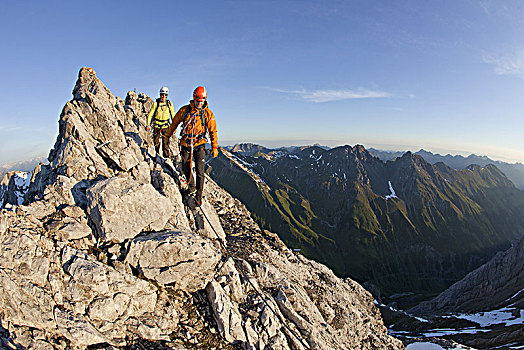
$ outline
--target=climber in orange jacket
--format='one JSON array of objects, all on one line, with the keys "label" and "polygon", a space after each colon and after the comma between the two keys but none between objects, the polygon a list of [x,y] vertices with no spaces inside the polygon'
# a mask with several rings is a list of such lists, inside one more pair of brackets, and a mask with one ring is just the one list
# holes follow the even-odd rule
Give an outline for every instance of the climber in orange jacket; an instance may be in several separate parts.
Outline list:
[{"label": "climber in orange jacket", "polygon": [[[207,142],[206,134],[209,133],[212,149],[212,155],[214,159],[218,154],[217,128],[213,112],[208,108],[207,95],[206,89],[202,86],[198,86],[193,93],[193,98],[188,105],[181,107],[176,114],[166,132],[166,137],[171,137],[180,123],[182,123],[180,138],[182,164],[182,168],[185,176],[189,183],[189,194],[196,193],[196,199],[197,205],[201,205],[204,182],[205,150],[205,146]],[[196,184],[194,179],[191,175],[191,163],[193,159],[195,163],[196,175]]]}]

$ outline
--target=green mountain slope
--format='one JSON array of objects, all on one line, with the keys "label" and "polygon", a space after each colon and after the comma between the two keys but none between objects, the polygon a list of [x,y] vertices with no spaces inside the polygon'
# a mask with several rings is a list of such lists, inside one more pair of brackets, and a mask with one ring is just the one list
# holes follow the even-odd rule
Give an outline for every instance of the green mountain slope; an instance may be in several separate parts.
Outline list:
[{"label": "green mountain slope", "polygon": [[340,275],[374,283],[386,294],[405,291],[432,293],[442,290],[488,259],[497,251],[508,247],[510,240],[524,232],[524,193],[516,188],[495,166],[473,166],[457,171],[441,163],[431,165],[419,156],[408,153],[393,161],[384,162],[373,156],[361,146],[346,146],[328,150],[317,147],[298,149],[293,152],[262,150],[251,155],[224,151],[210,163],[210,174],[214,180],[244,203],[258,222],[265,228],[278,233],[288,246],[301,249],[304,255],[327,264]]}]

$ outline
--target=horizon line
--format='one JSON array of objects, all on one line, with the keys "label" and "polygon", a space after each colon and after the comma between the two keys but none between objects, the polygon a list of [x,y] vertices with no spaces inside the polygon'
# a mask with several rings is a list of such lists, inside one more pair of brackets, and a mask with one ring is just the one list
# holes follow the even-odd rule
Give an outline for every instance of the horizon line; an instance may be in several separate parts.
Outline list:
[{"label": "horizon line", "polygon": [[[237,144],[245,144],[249,143],[259,145],[271,149],[285,147],[300,147],[317,145],[330,148],[330,149],[343,146],[349,146],[353,147],[357,145],[362,145],[368,150],[372,148],[379,151],[392,152],[407,152],[416,153],[420,151],[425,151],[440,156],[444,157],[449,155],[454,157],[459,156],[466,158],[472,156],[481,157],[485,157],[493,161],[498,161],[510,164],[524,164],[524,160],[501,155],[476,153],[471,151],[467,151],[452,149],[445,149],[436,150],[440,147],[427,147],[410,145],[394,144],[374,144],[358,142],[352,145],[346,142],[342,142],[335,140],[318,140],[299,139],[295,140],[264,140],[246,141],[224,140],[219,146],[233,146]],[[334,145],[329,145],[325,143],[337,143]],[[267,144],[272,144],[271,146]]]}]

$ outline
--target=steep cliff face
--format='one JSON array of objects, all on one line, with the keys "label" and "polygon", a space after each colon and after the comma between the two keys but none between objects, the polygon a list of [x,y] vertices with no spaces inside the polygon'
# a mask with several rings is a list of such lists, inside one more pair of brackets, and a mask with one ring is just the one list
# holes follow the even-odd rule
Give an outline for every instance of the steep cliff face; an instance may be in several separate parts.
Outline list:
[{"label": "steep cliff face", "polygon": [[410,309],[407,313],[399,312],[382,304],[381,310],[385,319],[392,325],[390,331],[397,336],[408,339],[427,336],[451,339],[470,346],[476,349],[509,349],[522,348],[524,341],[524,235],[514,242],[511,248],[504,252],[500,252],[487,263],[475,270],[433,299],[422,303]]},{"label": "steep cliff face", "polygon": [[433,294],[443,290],[492,257],[497,251],[507,249],[512,240],[524,233],[524,192],[520,191],[493,165],[473,166],[457,171],[441,163],[431,165],[421,157],[408,152],[393,161],[384,162],[373,156],[362,146],[340,146],[329,150],[314,146],[287,152],[283,150],[262,150],[254,154],[246,153],[243,147],[236,147],[238,152],[223,150],[221,156],[210,162],[210,175],[221,186],[240,199],[264,228],[275,231],[288,245],[302,249],[305,255],[327,264],[339,275],[372,282],[386,294],[405,292]]},{"label": "steep cliff face", "polygon": [[524,308],[524,235],[517,239],[511,248],[504,252],[500,252],[487,263],[472,272],[432,300],[425,302],[409,311],[421,315],[432,314],[459,313],[471,313],[497,309],[515,305],[520,309]]},{"label": "steep cliff face", "polygon": [[[49,349],[130,347],[232,349],[402,349],[402,344],[387,333],[370,294],[354,281],[339,279],[326,267],[288,249],[275,234],[260,229],[244,206],[208,178],[202,206],[198,209],[191,200],[183,197],[178,188],[178,164],[156,157],[150,135],[145,131],[143,114],[151,107],[151,98],[129,92],[125,102],[113,96],[90,68],[82,68],[73,92],[74,98],[65,105],[60,117],[57,141],[49,156],[49,165],[42,165],[36,168],[23,204],[0,213],[0,311],[3,329],[0,334],[4,346]],[[176,156],[179,152],[173,145],[172,151]]]}]

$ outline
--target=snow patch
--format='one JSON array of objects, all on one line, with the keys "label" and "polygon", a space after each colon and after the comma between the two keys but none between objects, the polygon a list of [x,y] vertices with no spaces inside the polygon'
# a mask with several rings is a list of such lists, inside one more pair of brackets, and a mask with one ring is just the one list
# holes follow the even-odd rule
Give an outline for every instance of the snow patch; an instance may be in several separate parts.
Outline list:
[{"label": "snow patch", "polygon": [[417,319],[418,321],[426,323],[429,322],[429,321],[423,318],[415,316],[404,311],[396,309],[388,305],[382,304],[384,303],[380,303],[375,299],[374,298],[374,303],[375,305],[383,307],[388,308],[394,312],[398,312],[402,313],[407,316]]},{"label": "snow patch", "polygon": [[286,155],[288,153],[281,151],[276,151],[272,153],[272,157],[276,159],[282,157]]},{"label": "snow patch", "polygon": [[388,181],[389,187],[391,194],[385,196],[386,201],[387,200],[393,198],[399,198],[396,195],[396,194],[392,186],[391,181]]},{"label": "snow patch", "polygon": [[[407,345],[406,349],[409,350],[441,350],[450,349],[448,348],[444,348],[434,343],[428,342],[417,342]],[[470,349],[472,348],[461,346],[463,345],[458,345],[452,348],[457,350],[462,349]]]},{"label": "snow patch", "polygon": [[462,314],[447,316],[442,317],[453,317],[457,318],[464,319],[477,323],[480,327],[485,328],[495,324],[503,324],[506,326],[524,324],[524,310],[520,310],[519,316],[514,316],[513,310],[515,309],[506,307],[501,309],[487,312],[481,312],[473,314]]},{"label": "snow patch", "polygon": [[432,343],[428,343],[416,342],[417,343],[412,343],[407,346],[406,349],[409,350],[443,350],[445,349],[436,344]]},{"label": "snow patch", "polygon": [[514,298],[520,294],[520,293],[524,291],[524,289],[521,289],[521,290],[517,292],[517,293],[510,297],[511,298],[506,299],[506,301],[508,301]]}]

